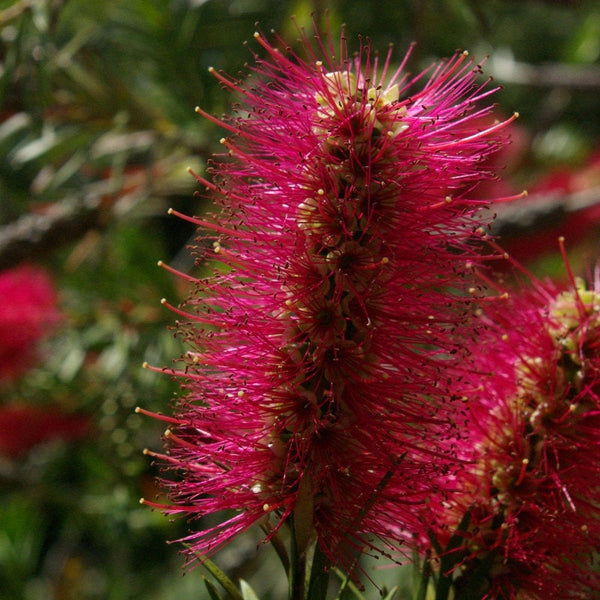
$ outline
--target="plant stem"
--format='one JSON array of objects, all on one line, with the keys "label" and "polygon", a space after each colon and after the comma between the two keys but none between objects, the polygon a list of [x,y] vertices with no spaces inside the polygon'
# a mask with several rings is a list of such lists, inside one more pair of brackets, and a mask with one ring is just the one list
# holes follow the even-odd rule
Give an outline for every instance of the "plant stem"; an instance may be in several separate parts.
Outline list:
[{"label": "plant stem", "polygon": [[293,515],[289,516],[289,524],[291,532],[290,541],[289,585],[289,596],[290,600],[304,600],[306,562],[306,553],[303,551],[299,551],[296,535],[296,530]]},{"label": "plant stem", "polygon": [[327,568],[327,560],[324,554],[321,550],[317,541],[315,545],[312,563],[310,579],[309,583],[307,600],[325,600],[327,594],[329,577],[329,572]]}]

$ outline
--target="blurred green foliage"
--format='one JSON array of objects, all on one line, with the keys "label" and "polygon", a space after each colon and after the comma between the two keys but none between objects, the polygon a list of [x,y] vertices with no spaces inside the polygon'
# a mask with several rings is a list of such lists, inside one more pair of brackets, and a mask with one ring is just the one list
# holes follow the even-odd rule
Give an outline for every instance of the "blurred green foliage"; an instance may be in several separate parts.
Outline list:
[{"label": "blurred green foliage", "polygon": [[[399,59],[412,41],[418,42],[409,64],[414,71],[463,47],[479,58],[490,55],[486,68],[507,88],[496,98],[506,115],[519,109],[525,140],[508,175],[517,186],[528,185],[552,166],[582,164],[597,146],[600,135],[600,7],[595,0],[566,2],[533,0],[399,0],[382,7],[380,0],[59,0],[0,1],[0,263],[37,262],[54,274],[65,322],[43,347],[43,360],[24,377],[0,388],[0,404],[27,402],[89,416],[94,427],[86,440],[45,442],[18,456],[0,457],[0,597],[4,600],[199,599],[208,597],[198,571],[182,577],[178,548],[164,543],[187,532],[185,523],[174,523],[136,503],[140,496],[154,497],[153,468],[141,453],[145,446],[160,448],[161,426],[132,412],[137,404],[156,412],[167,411],[178,383],[140,367],[143,361],[166,367],[183,352],[181,343],[167,327],[175,320],[158,302],[164,296],[177,303],[187,291],[155,263],[160,258],[185,271],[193,266],[185,247],[194,230],[165,214],[169,205],[191,214],[204,209],[194,197],[195,182],[186,167],[202,172],[221,135],[215,126],[198,118],[192,109],[198,104],[219,115],[231,102],[208,72],[209,65],[236,75],[252,57],[244,43],[257,27],[266,32],[273,28],[292,44],[297,36],[291,17],[310,30],[312,18],[337,33],[344,22],[350,47],[357,48],[360,34],[383,52],[393,42]],[[256,555],[256,538],[250,535],[218,557],[231,574],[247,578],[263,598],[279,596],[282,583],[273,555],[263,550]],[[368,569],[375,580],[397,584],[395,572]],[[33,215],[39,218],[35,227],[26,220]]]}]

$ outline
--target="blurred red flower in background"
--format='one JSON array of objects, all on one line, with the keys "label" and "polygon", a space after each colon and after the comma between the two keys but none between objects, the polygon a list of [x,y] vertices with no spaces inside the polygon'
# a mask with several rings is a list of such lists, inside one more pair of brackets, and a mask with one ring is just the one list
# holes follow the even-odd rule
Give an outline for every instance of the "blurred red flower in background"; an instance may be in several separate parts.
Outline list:
[{"label": "blurred red flower in background", "polygon": [[66,414],[58,407],[39,406],[20,404],[11,404],[0,407],[0,454],[11,457],[16,457],[37,445],[54,439],[73,440],[82,438],[89,432],[90,426],[89,417],[81,415]]},{"label": "blurred red flower in background", "polygon": [[[43,269],[26,264],[0,272],[0,382],[11,382],[23,375],[36,364],[39,352],[39,342],[57,326],[61,318],[57,303],[57,293],[50,277]],[[66,414],[56,407],[11,402],[0,407],[0,455],[16,457],[40,443],[53,439],[76,439],[86,434],[89,428],[88,417]]]},{"label": "blurred red flower in background", "polygon": [[58,323],[60,316],[57,306],[57,295],[49,276],[41,269],[27,265],[23,265],[0,273],[0,381],[9,380],[24,373],[35,364],[37,350],[36,343],[49,332],[52,327]]},{"label": "blurred red flower in background", "polygon": [[525,263],[556,252],[557,248],[557,240],[561,235],[571,242],[587,248],[586,254],[591,258],[597,256],[600,249],[599,243],[600,221],[600,153],[594,153],[583,165],[576,167],[560,166],[549,171],[527,186],[529,198],[514,204],[505,204],[492,207],[499,217],[492,227],[492,231],[499,236],[503,248],[517,261]]}]

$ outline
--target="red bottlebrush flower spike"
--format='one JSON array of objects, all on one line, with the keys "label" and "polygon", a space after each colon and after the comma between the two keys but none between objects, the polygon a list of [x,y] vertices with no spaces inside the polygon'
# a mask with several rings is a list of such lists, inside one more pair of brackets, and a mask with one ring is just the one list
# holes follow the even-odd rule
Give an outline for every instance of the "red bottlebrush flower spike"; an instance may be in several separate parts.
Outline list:
[{"label": "red bottlebrush flower spike", "polygon": [[[453,386],[441,370],[458,363],[460,349],[449,334],[462,318],[466,302],[462,294],[473,257],[468,245],[478,224],[475,215],[483,202],[467,198],[479,180],[492,175],[481,169],[482,161],[500,146],[499,123],[485,129],[469,128],[491,109],[476,105],[494,91],[476,83],[481,69],[462,52],[410,81],[402,73],[405,61],[390,75],[391,53],[381,65],[366,45],[350,60],[342,37],[339,59],[329,41],[316,37],[318,51],[303,37],[304,60],[289,49],[277,49],[258,34],[254,36],[268,57],[257,57],[252,76],[245,84],[213,71],[222,84],[237,95],[236,116],[220,121],[198,109],[199,113],[222,125],[231,135],[222,141],[230,154],[212,166],[212,182],[197,177],[223,209],[213,222],[190,219],[214,235],[214,259],[220,262],[213,277],[198,282],[197,293],[189,300],[182,330],[190,347],[185,374],[188,394],[180,400],[167,436],[169,451],[161,460],[184,476],[166,483],[173,504],[163,510],[198,517],[218,513],[224,520],[190,535],[186,540],[200,554],[213,552],[255,522],[270,522],[275,531],[287,519],[293,522],[300,551],[315,538],[330,562],[351,562],[350,553],[372,547],[374,538],[401,539],[417,527],[416,508],[431,490],[432,474],[447,467],[450,458],[436,455],[436,438],[427,436],[428,425],[442,432],[446,426],[445,401]],[[196,251],[206,258],[205,241]],[[419,92],[414,85],[426,79]]]},{"label": "red bottlebrush flower spike", "polygon": [[[564,292],[539,283],[530,291],[490,305],[484,317],[487,326],[473,360],[480,373],[479,386],[465,392],[470,403],[471,428],[454,446],[463,448],[462,457],[469,465],[449,482],[446,495],[430,507],[435,520],[434,535],[445,548],[465,514],[469,513],[469,525],[460,533],[462,544],[454,545],[449,561],[462,567],[456,579],[458,597],[470,598],[548,600],[589,598],[600,592],[600,578],[594,566],[594,554],[600,546],[600,311],[600,276],[593,289],[588,291],[579,280]],[[466,593],[462,587],[477,581],[481,586]]]}]

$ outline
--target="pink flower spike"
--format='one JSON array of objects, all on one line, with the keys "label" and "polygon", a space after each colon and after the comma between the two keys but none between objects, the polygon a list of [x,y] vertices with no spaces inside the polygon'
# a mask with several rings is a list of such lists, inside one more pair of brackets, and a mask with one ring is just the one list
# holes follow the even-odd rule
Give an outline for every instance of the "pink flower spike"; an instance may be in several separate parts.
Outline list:
[{"label": "pink flower spike", "polygon": [[172,503],[163,510],[193,517],[227,514],[219,525],[190,533],[187,542],[201,555],[209,554],[255,523],[267,521],[272,529],[293,518],[300,545],[316,541],[331,563],[354,564],[356,551],[372,551],[377,538],[397,549],[419,528],[419,506],[433,490],[439,472],[456,467],[441,441],[450,434],[447,407],[454,383],[448,368],[460,373],[464,351],[451,334],[467,317],[469,279],[478,258],[470,246],[484,202],[468,196],[480,181],[493,175],[482,162],[502,144],[499,124],[483,130],[475,124],[492,109],[478,104],[491,93],[478,82],[480,67],[462,53],[409,80],[402,69],[394,70],[389,52],[380,73],[368,43],[351,59],[342,35],[338,57],[331,37],[317,37],[314,48],[303,33],[299,54],[254,35],[262,50],[246,83],[212,71],[222,85],[237,96],[234,116],[219,118],[197,111],[224,126],[230,136],[223,143],[229,154],[213,162],[210,182],[195,176],[221,210],[216,217],[197,220],[204,238],[195,251],[215,265],[213,276],[199,282],[184,311],[173,309],[180,316],[190,315],[180,327],[191,352],[186,356],[186,395],[179,399],[165,467],[183,475],[165,483]]}]

